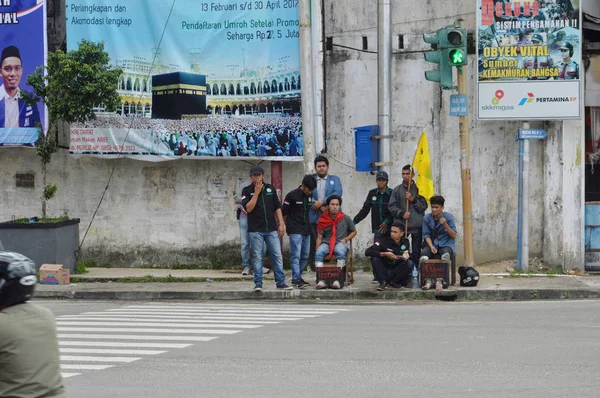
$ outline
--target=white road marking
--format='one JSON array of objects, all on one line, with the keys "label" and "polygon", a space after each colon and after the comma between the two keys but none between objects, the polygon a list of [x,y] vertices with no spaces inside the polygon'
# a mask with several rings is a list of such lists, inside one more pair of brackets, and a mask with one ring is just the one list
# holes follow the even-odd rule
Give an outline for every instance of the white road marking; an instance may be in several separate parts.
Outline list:
[{"label": "white road marking", "polygon": [[164,340],[175,341],[198,341],[207,342],[218,338],[218,336],[176,336],[154,335],[119,335],[97,334],[75,334],[59,333],[57,337],[60,338],[94,339],[106,339],[129,340],[155,340],[160,341]]},{"label": "white road marking", "polygon": [[186,344],[166,343],[162,342],[158,343],[143,343],[137,342],[133,343],[121,342],[114,342],[110,341],[106,342],[102,341],[59,341],[59,346],[79,346],[96,347],[100,346],[105,347],[111,347],[152,348],[185,348],[190,346],[193,344]]},{"label": "white road marking", "polygon": [[169,333],[167,334],[176,333],[209,334],[222,334],[227,335],[239,333],[241,330],[203,329],[179,329],[145,328],[110,328],[88,327],[57,327],[57,331],[62,332],[113,332],[136,333]]},{"label": "white road marking", "polygon": [[[133,317],[127,314],[107,314],[99,315],[68,315],[57,317],[57,321],[66,320],[102,321],[107,320],[114,321],[127,320],[143,322],[163,321],[174,322],[199,323],[211,323],[234,324],[278,324],[282,321],[239,320],[234,320],[222,319],[216,320],[202,319],[192,316],[166,316],[144,315],[137,315]],[[298,320],[296,319],[284,319],[287,320]]]},{"label": "white road marking", "polygon": [[163,326],[169,327],[197,328],[199,327],[208,328],[228,328],[251,329],[263,327],[260,325],[255,325],[223,324],[199,324],[163,322],[125,322],[127,321],[119,322],[98,322],[76,321],[68,321],[58,320],[56,325],[63,326],[139,326],[148,326],[159,327]]},{"label": "white road marking", "polygon": [[127,363],[136,361],[142,358],[137,357],[107,357],[85,356],[80,356],[60,355],[60,361],[71,361],[94,362],[120,362]]},{"label": "white road marking", "polygon": [[116,366],[114,365],[101,365],[79,364],[62,364],[61,363],[60,368],[66,370],[102,370],[110,368]]},{"label": "white road marking", "polygon": [[75,376],[82,374],[80,373],[73,373],[61,372],[61,376],[64,378],[67,378]]},{"label": "white road marking", "polygon": [[152,350],[136,350],[114,349],[102,349],[80,348],[60,348],[60,353],[67,353],[90,354],[106,354],[129,355],[155,355],[162,354],[168,351]]}]

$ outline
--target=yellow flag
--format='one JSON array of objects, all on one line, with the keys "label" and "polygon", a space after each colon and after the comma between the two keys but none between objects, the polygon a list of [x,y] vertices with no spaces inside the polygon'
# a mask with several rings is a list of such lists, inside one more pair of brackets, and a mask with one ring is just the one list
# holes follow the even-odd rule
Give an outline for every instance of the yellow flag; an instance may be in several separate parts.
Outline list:
[{"label": "yellow flag", "polygon": [[431,198],[434,194],[434,186],[431,169],[431,163],[426,132],[424,131],[420,137],[413,161],[412,167],[417,172],[416,185],[419,191],[419,194],[424,197],[429,204]]}]

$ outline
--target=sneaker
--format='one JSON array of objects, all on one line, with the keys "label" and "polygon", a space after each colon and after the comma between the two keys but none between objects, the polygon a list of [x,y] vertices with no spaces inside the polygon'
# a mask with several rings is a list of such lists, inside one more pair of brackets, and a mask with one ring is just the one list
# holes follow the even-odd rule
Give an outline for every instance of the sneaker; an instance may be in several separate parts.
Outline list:
[{"label": "sneaker", "polygon": [[384,283],[380,283],[378,287],[375,289],[378,291],[384,291],[386,288],[386,284]]},{"label": "sneaker", "polygon": [[420,256],[419,263],[421,263],[425,262],[429,260],[429,257],[427,256],[422,256],[421,258]]},{"label": "sneaker", "polygon": [[299,281],[304,284],[306,286],[310,286],[311,284],[302,279]]},{"label": "sneaker", "polygon": [[248,276],[250,272],[250,267],[245,267],[242,272],[241,275],[244,276]]},{"label": "sneaker", "polygon": [[263,267],[263,275],[269,274],[271,271],[271,269]]},{"label": "sneaker", "polygon": [[323,281],[319,281],[316,285],[316,289],[325,289],[327,286],[325,282]]},{"label": "sneaker", "polygon": [[426,279],[424,285],[420,288],[423,290],[429,290],[431,288],[432,284],[431,279],[427,278],[429,279]]},{"label": "sneaker", "polygon": [[443,290],[443,281],[441,279],[437,279],[435,285],[435,290],[439,292]]},{"label": "sneaker", "polygon": [[450,261],[451,259],[451,257],[449,253],[445,253],[441,255],[441,260],[446,261]]},{"label": "sneaker", "polygon": [[262,285],[260,284],[256,284],[254,288],[254,291],[257,292],[262,292]]},{"label": "sneaker", "polygon": [[311,285],[302,280],[301,280],[295,284],[295,287],[299,289],[304,289],[306,287]]},{"label": "sneaker", "polygon": [[371,284],[379,284],[379,283],[376,278],[373,278],[371,282]]},{"label": "sneaker", "polygon": [[340,289],[341,287],[340,282],[337,280],[335,280],[332,284],[332,289]]},{"label": "sneaker", "polygon": [[280,285],[277,285],[277,289],[284,290],[291,290],[294,288],[284,283]]}]

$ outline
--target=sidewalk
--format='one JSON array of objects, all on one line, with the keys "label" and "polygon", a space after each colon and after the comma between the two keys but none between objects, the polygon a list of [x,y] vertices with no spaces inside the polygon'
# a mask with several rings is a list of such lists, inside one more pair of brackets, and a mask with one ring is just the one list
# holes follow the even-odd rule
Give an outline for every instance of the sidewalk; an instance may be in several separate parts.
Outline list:
[{"label": "sidewalk", "polygon": [[[304,289],[281,291],[276,289],[272,273],[264,277],[262,293],[256,293],[252,290],[254,285],[252,276],[241,276],[238,270],[182,270],[127,268],[90,268],[88,274],[73,275],[71,285],[37,285],[35,298],[117,300],[319,300],[343,300],[347,301],[362,300],[432,300],[439,299],[447,301],[458,300],[493,300],[497,301],[520,300],[595,299],[600,298],[600,276],[577,276],[573,275],[547,276],[525,276],[513,277],[506,275],[480,273],[481,278],[477,287],[468,288],[457,285],[440,292],[389,288],[382,292],[376,291],[376,285],[371,283],[372,274],[360,271],[355,273],[355,283],[340,290],[316,290],[314,286],[314,276],[304,276],[313,285]],[[286,281],[290,284],[290,273],[286,271]]]}]

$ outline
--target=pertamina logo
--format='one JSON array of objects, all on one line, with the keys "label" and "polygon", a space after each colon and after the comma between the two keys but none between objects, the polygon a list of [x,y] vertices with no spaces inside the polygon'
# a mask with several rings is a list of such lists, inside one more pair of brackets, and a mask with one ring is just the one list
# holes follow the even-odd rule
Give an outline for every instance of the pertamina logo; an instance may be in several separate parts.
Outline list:
[{"label": "pertamina logo", "polygon": [[522,106],[526,104],[526,103],[530,103],[534,101],[535,97],[533,93],[527,93],[527,97],[522,98],[519,104],[519,106]]},{"label": "pertamina logo", "polygon": [[491,105],[481,105],[481,109],[485,111],[501,111],[501,112],[514,110],[514,106],[510,105],[501,105],[500,103],[504,96],[504,91],[500,89],[495,91],[494,96],[491,101]]}]

